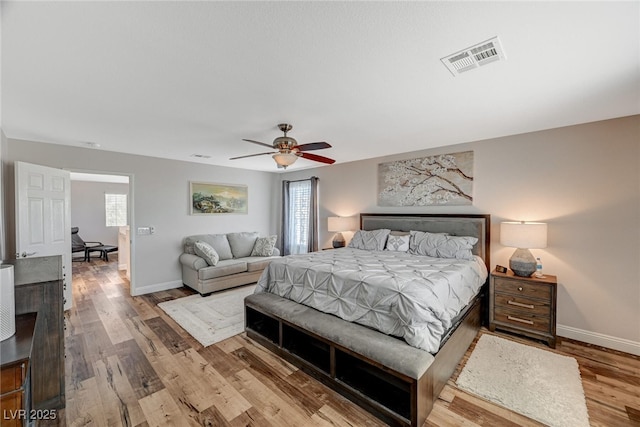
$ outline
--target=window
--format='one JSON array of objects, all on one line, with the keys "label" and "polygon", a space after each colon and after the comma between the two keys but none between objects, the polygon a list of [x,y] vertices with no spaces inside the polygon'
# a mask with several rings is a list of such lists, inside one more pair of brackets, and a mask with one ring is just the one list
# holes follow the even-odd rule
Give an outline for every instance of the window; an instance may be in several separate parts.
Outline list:
[{"label": "window", "polygon": [[105,207],[106,225],[107,227],[114,226],[123,226],[127,225],[127,194],[111,194],[105,193]]},{"label": "window", "polygon": [[290,249],[292,254],[308,252],[309,228],[310,201],[311,189],[311,185],[310,181],[306,180],[305,181],[291,182],[289,188],[289,195],[290,199],[289,210],[289,225]]},{"label": "window", "polygon": [[284,197],[283,204],[283,255],[311,252],[317,250],[317,177],[310,178],[312,179],[296,181],[284,181],[283,193]]}]

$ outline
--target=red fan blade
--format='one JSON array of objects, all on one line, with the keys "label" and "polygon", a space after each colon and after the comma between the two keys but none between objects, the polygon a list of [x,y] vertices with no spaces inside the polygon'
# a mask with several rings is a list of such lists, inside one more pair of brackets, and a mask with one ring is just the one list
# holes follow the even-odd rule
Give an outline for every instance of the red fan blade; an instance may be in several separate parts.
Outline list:
[{"label": "red fan blade", "polygon": [[318,150],[322,149],[331,148],[331,145],[325,142],[315,142],[311,143],[308,143],[295,146],[293,149],[297,149],[299,151],[307,151]]},{"label": "red fan blade", "polygon": [[265,146],[270,148],[274,148],[273,145],[264,143],[263,142],[255,141],[256,140],[243,139],[243,141],[249,142],[260,145]]},{"label": "red fan blade", "polygon": [[261,153],[249,155],[234,157],[233,157],[228,160],[232,160],[244,158],[258,156],[265,155],[269,155],[276,154],[273,152],[264,152],[266,153]]},{"label": "red fan blade", "polygon": [[301,155],[301,157],[311,160],[324,163],[331,164],[335,163],[335,160],[326,157],[313,154],[304,152],[303,152],[299,154]]}]

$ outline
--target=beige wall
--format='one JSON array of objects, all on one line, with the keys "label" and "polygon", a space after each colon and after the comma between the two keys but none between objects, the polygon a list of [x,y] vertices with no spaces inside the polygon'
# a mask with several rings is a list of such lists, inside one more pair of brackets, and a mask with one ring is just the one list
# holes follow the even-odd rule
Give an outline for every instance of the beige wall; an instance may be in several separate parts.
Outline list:
[{"label": "beige wall", "polygon": [[[299,179],[313,175],[320,176],[321,247],[329,247],[333,233],[327,232],[326,217],[333,215],[347,216],[368,212],[488,213],[492,215],[492,264],[506,265],[513,250],[499,245],[499,223],[503,220],[527,220],[546,221],[549,225],[549,246],[533,253],[542,257],[546,273],[557,275],[559,280],[558,313],[558,334],[640,355],[640,116],[624,118],[500,138],[283,174],[273,174],[46,144],[11,140],[2,143],[3,187],[7,186],[6,173],[12,173],[12,162],[17,160],[70,169],[132,174],[135,226],[155,225],[159,232],[153,236],[134,236],[133,260],[139,289],[144,292],[180,284],[179,265],[180,241],[184,235],[206,232],[224,232],[250,229],[273,234],[279,225],[280,179]],[[417,208],[382,208],[377,206],[377,164],[381,162],[470,149],[474,151],[474,202],[472,206]],[[196,217],[188,215],[188,180],[212,182],[244,183],[249,185],[249,214],[245,216]],[[13,202],[4,205],[4,216],[12,216]]]},{"label": "beige wall", "polygon": [[[13,217],[13,162],[21,161],[74,171],[129,175],[132,183],[130,199],[133,203],[131,226],[133,243],[131,255],[132,269],[132,293],[137,294],[182,286],[181,271],[178,259],[182,251],[181,242],[184,236],[203,233],[223,233],[235,231],[257,231],[263,235],[274,234],[272,200],[271,194],[276,180],[275,174],[149,157],[130,155],[99,150],[8,139],[3,148],[3,181],[8,194],[4,212],[8,223],[7,230],[14,230]],[[189,215],[189,181],[230,183],[249,185],[249,213],[244,215],[195,216]],[[156,226],[156,234],[139,236],[135,234],[136,227]],[[11,248],[13,231],[7,233],[4,245]],[[78,201],[71,199],[72,206]]]},{"label": "beige wall", "polygon": [[[333,233],[327,233],[326,217],[334,215],[349,216],[364,212],[487,213],[492,215],[491,264],[507,265],[513,250],[499,244],[499,223],[504,220],[527,220],[548,222],[548,248],[531,251],[542,258],[545,272],[558,275],[558,331],[560,335],[640,354],[640,116],[617,119],[463,144],[441,148],[343,164],[284,174],[281,179],[299,179],[313,175],[320,177],[321,246],[329,248]],[[383,162],[465,150],[474,150],[474,199],[473,206],[400,208],[377,207],[377,164]]]}]

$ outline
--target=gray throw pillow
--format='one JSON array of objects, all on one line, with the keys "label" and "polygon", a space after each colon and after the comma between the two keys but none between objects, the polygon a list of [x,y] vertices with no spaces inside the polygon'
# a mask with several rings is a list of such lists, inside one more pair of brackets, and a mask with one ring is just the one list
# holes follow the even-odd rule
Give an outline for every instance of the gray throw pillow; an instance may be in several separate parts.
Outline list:
[{"label": "gray throw pillow", "polygon": [[417,231],[411,231],[410,248],[408,253],[419,255],[441,258],[451,258],[469,260],[473,259],[472,249],[478,239],[474,237],[466,236],[452,236],[445,233],[433,233]]},{"label": "gray throw pillow", "polygon": [[204,259],[209,266],[214,266],[218,263],[219,259],[219,255],[212,246],[205,242],[199,241],[194,242],[194,253]]},{"label": "gray throw pillow", "polygon": [[227,238],[229,242],[233,256],[233,258],[241,258],[250,256],[256,241],[260,235],[256,232],[236,232],[234,233],[228,233]]},{"label": "gray throw pillow", "polygon": [[271,236],[258,238],[256,241],[250,256],[272,256],[277,237],[275,234]]},{"label": "gray throw pillow", "polygon": [[356,231],[348,246],[350,248],[374,251],[383,251],[390,231],[389,229],[378,229],[369,231],[361,230]]}]

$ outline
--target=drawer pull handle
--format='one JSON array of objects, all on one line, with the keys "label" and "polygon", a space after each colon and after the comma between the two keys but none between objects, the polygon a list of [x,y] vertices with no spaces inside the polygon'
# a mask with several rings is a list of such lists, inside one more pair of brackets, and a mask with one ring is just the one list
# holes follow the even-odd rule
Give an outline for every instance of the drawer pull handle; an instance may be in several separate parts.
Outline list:
[{"label": "drawer pull handle", "polygon": [[508,303],[508,304],[524,308],[533,309],[535,308],[534,305],[530,304],[519,303],[519,302],[509,300]]},{"label": "drawer pull handle", "polygon": [[535,324],[534,323],[534,322],[530,320],[521,319],[516,317],[508,316],[507,315],[508,320],[516,321],[519,322],[531,325]]},{"label": "drawer pull handle", "polygon": [[519,292],[520,291],[523,291],[523,287],[519,286],[521,287],[518,287]]}]

